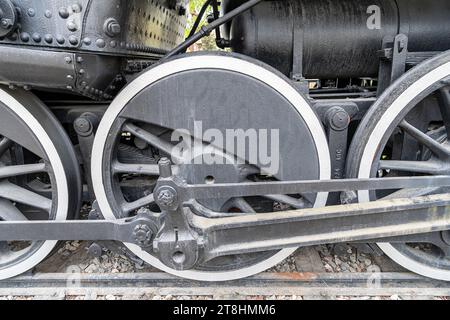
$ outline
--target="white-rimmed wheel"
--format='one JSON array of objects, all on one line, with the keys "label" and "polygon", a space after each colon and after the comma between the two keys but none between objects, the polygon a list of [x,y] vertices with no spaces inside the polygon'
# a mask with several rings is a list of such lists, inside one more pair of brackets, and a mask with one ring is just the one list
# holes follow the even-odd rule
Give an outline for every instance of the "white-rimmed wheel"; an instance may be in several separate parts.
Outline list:
[{"label": "white-rimmed wheel", "polygon": [[[450,131],[450,53],[447,52],[425,62],[411,70],[387,89],[370,110],[362,122],[355,136],[349,152],[349,159],[347,165],[347,176],[360,178],[429,175],[450,175],[450,143],[448,138]],[[392,259],[405,268],[422,275],[432,278],[450,281],[450,233],[447,231],[419,236],[409,237],[405,242],[387,243],[380,243],[379,247]],[[422,189],[418,190],[394,190],[379,192],[358,191],[358,198],[361,203],[387,197],[392,198],[401,198],[448,192],[448,189]]]},{"label": "white-rimmed wheel", "polygon": [[[158,174],[157,160],[164,156],[172,156],[175,172],[181,175],[190,183],[213,183],[271,179],[284,180],[307,179],[330,179],[330,162],[327,141],[320,121],[304,97],[281,75],[268,66],[243,56],[216,53],[183,56],[153,67],[145,72],[124,89],[114,101],[104,116],[97,132],[93,151],[92,178],[99,207],[106,219],[134,216],[139,209],[158,210],[153,200],[153,190]],[[207,281],[224,281],[246,277],[263,271],[279,263],[293,253],[296,249],[222,257],[214,259],[187,271],[178,271],[165,266],[150,250],[146,251],[137,246],[127,244],[128,248],[147,263],[172,274],[191,279]],[[326,205],[327,194],[305,194],[301,195],[267,195],[263,197],[218,200],[196,199],[206,207],[215,211],[262,212],[293,208],[318,207]],[[227,159],[234,159],[237,154],[221,141],[212,138],[238,128],[249,135],[253,132],[268,134],[269,143],[274,147],[272,155],[274,162],[270,169],[259,157],[257,161],[244,157],[241,165],[227,164]],[[173,133],[187,133],[202,145],[208,145],[207,151],[195,149],[188,157],[179,147],[177,154],[173,154],[174,146]],[[219,165],[199,161],[201,156],[212,156],[224,161]],[[267,176],[267,170],[271,170],[271,176]]]},{"label": "white-rimmed wheel", "polygon": [[[0,86],[0,221],[47,220],[62,220],[74,218],[79,209],[81,194],[81,186],[79,169],[71,142],[61,126],[56,119],[45,106],[32,94],[21,90],[11,90]],[[31,242],[0,242],[0,280],[16,276],[32,268],[42,261],[56,247],[57,241],[43,241]]]}]

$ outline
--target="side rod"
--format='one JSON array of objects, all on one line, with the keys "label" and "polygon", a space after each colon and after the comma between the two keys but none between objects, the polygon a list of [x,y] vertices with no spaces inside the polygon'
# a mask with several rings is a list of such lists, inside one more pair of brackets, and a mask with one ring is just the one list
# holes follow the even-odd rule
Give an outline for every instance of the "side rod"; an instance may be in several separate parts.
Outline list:
[{"label": "side rod", "polygon": [[187,184],[180,186],[181,191],[185,196],[185,200],[194,199],[209,199],[241,197],[281,194],[299,194],[306,193],[337,192],[363,190],[379,190],[429,188],[450,187],[450,176],[419,176],[415,177],[401,177],[381,178],[359,179],[319,180],[293,181],[277,181],[230,183],[204,185],[206,184],[189,185]]},{"label": "side rod", "polygon": [[[138,244],[151,239],[156,231],[153,222],[147,218],[138,217],[133,219],[103,220],[52,221],[2,221],[0,224],[0,241],[39,241],[54,240],[67,241],[71,240],[90,241],[107,240]],[[144,239],[141,234],[137,233],[136,230],[147,230],[147,233],[143,235],[149,239]]]},{"label": "side rod", "polygon": [[[262,251],[298,246],[381,238],[442,231],[450,229],[450,193],[406,199],[383,200],[374,202],[278,212],[273,212],[214,219],[197,216],[185,207],[184,214],[190,226],[206,239],[205,250],[207,256],[213,256]],[[130,219],[85,221],[1,221],[0,226],[0,241],[86,240],[112,240],[141,245],[145,242],[149,247],[157,229],[153,220],[145,215]]]},{"label": "side rod", "polygon": [[374,202],[279,212],[275,212],[214,219],[201,217],[191,214],[188,219],[191,227],[203,235],[206,240],[204,252],[206,260],[219,256],[274,250],[291,247],[298,247],[322,244],[370,240],[382,241],[383,238],[401,237],[406,235],[421,234],[450,230],[450,194],[439,194],[430,196],[402,199],[383,200]]}]

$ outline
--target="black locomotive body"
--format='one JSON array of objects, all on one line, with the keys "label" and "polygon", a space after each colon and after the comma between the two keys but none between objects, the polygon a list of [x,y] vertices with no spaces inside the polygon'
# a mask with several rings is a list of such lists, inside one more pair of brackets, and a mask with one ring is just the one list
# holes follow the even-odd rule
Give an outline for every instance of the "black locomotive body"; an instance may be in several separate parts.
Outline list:
[{"label": "black locomotive body", "polygon": [[[139,70],[158,60],[172,48],[183,40],[186,20],[185,15],[186,8],[173,1],[86,1],[6,1],[2,4],[4,14],[3,21],[8,21],[0,34],[0,43],[3,47],[2,51],[1,82],[13,85],[38,87],[53,90],[67,90],[99,100],[107,100],[116,95],[122,83],[121,77],[128,68]],[[128,60],[135,62],[127,65]]]},{"label": "black locomotive body", "polygon": [[[40,263],[54,248],[57,240],[114,240],[126,246],[129,254],[170,273],[192,279],[210,281],[232,280],[259,273],[286,259],[297,247],[327,243],[354,242],[376,244],[395,261],[416,273],[450,282],[450,177],[450,50],[450,2],[443,0],[272,0],[206,0],[187,40],[184,35],[189,14],[187,0],[0,0],[0,279],[16,276]],[[217,47],[227,51],[186,53],[187,48],[206,36],[215,37]],[[88,221],[77,218],[83,202],[91,208]],[[212,9],[205,26],[198,27],[208,7]]]}]

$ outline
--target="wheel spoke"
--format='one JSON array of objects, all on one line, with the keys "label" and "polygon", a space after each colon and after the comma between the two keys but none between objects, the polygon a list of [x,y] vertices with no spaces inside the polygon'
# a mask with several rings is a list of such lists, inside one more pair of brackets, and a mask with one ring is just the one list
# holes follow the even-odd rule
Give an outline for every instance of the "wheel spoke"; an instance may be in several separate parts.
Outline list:
[{"label": "wheel spoke", "polygon": [[5,137],[0,141],[0,156],[1,156],[9,149],[12,144],[12,141],[9,139]]},{"label": "wheel spoke", "polygon": [[127,202],[122,205],[122,208],[123,212],[128,214],[129,213],[142,207],[146,206],[155,202],[153,194],[147,196],[137,200],[133,202]]},{"label": "wheel spoke", "polygon": [[243,198],[236,198],[234,199],[233,200],[233,205],[243,212],[244,213],[256,213],[256,212],[248,202]]},{"label": "wheel spoke", "polygon": [[379,169],[389,170],[393,170],[405,172],[420,173],[427,173],[433,175],[438,175],[444,173],[445,169],[442,165],[437,162],[429,161],[412,161],[390,160],[380,161]]},{"label": "wheel spoke", "polygon": [[447,86],[442,88],[438,91],[438,100],[441,113],[446,131],[448,136],[450,136],[450,87]]},{"label": "wheel spoke", "polygon": [[[8,242],[4,241],[0,241],[0,254],[7,255],[11,254],[11,250],[9,246]],[[0,256],[0,263],[2,258],[4,258],[6,257]]]},{"label": "wheel spoke", "polygon": [[411,136],[426,147],[437,156],[440,158],[449,158],[450,154],[449,150],[448,150],[438,142],[425,133],[421,131],[404,120],[401,122],[400,127]]},{"label": "wheel spoke", "polygon": [[158,176],[159,174],[159,169],[158,165],[146,164],[125,164],[117,162],[112,163],[112,169],[114,173],[114,174],[129,173],[142,174],[140,175]]},{"label": "wheel spoke", "polygon": [[133,124],[128,123],[123,128],[128,131],[137,137],[145,141],[149,144],[158,149],[166,154],[171,156],[174,161],[181,162],[181,158],[174,155],[172,153],[174,146],[170,143],[151,133]]},{"label": "wheel spoke", "polygon": [[243,179],[247,179],[249,176],[259,174],[261,173],[261,171],[258,167],[251,165],[246,164],[244,165],[238,165],[239,171],[239,176]]},{"label": "wheel spoke", "polygon": [[[114,162],[112,165],[112,169],[114,174],[123,174],[121,173],[137,174],[151,176],[159,176],[159,166],[156,164],[126,164],[118,162]],[[179,170],[178,166],[172,166],[172,171],[175,175]]]},{"label": "wheel spoke", "polygon": [[24,221],[28,220],[19,209],[18,209],[9,201],[4,199],[0,199],[0,218],[5,221]]},{"label": "wheel spoke", "polygon": [[450,259],[450,245],[447,244],[442,242],[441,244],[436,244],[436,245],[442,252],[445,258]]},{"label": "wheel spoke", "polygon": [[46,170],[46,165],[43,163],[36,163],[38,164],[20,165],[8,166],[4,167],[0,167],[0,179],[6,179],[11,177],[25,175],[29,174],[45,172]]},{"label": "wheel spoke", "polygon": [[387,196],[380,199],[381,200],[401,199],[408,198],[425,196],[438,193],[441,189],[440,187],[438,188],[432,188],[410,189],[402,189],[395,192]]},{"label": "wheel spoke", "polygon": [[271,200],[286,204],[296,209],[302,209],[307,207],[307,204],[304,199],[301,198],[299,199],[285,195],[267,195],[263,197],[265,197]]},{"label": "wheel spoke", "polygon": [[50,213],[52,206],[52,200],[44,197],[38,194],[18,186],[6,181],[2,181],[4,182],[0,182],[0,197],[16,202],[27,205],[34,208],[40,209],[49,213]]}]

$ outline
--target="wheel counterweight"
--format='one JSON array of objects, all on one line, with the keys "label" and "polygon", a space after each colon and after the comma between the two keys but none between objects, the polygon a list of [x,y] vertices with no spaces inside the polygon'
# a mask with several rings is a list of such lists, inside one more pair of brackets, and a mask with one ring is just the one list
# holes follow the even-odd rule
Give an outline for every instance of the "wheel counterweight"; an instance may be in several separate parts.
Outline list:
[{"label": "wheel counterweight", "polygon": [[[170,156],[174,164],[172,170],[180,175],[189,183],[207,184],[270,179],[282,180],[303,179],[326,179],[330,177],[330,162],[326,139],[320,121],[304,97],[281,75],[269,67],[249,58],[237,55],[211,53],[187,55],[156,66],[143,73],[118,96],[106,113],[98,130],[93,153],[103,156],[94,158],[92,168],[92,180],[100,209],[107,220],[131,216],[146,210],[157,212],[153,191],[159,172],[156,163],[161,157]],[[246,277],[263,271],[277,264],[293,253],[296,249],[223,257],[209,261],[190,271],[178,271],[164,265],[153,254],[134,245],[127,245],[134,253],[145,261],[167,272],[190,279],[212,281],[223,281]],[[195,199],[210,210],[252,213],[274,211],[283,208],[322,207],[326,204],[327,194],[273,195],[264,198],[216,199]],[[250,152],[241,154],[217,137],[225,137],[232,130],[245,136],[234,136],[238,140],[269,133],[270,147],[276,148],[272,156],[279,158],[275,169]]]}]

